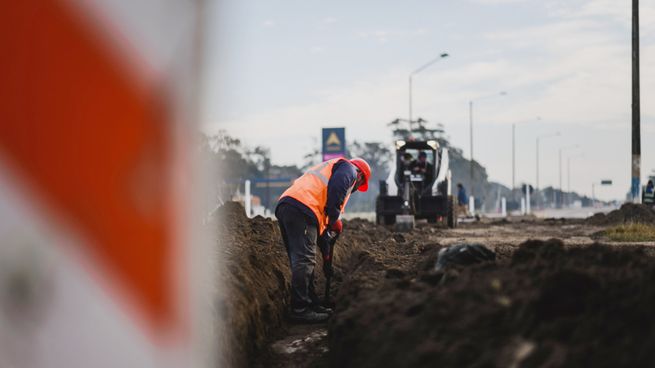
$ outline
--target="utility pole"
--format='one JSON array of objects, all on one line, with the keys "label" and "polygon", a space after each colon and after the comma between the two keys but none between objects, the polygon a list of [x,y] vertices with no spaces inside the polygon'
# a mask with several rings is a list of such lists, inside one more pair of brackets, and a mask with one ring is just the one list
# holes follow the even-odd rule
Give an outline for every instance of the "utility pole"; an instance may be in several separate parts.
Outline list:
[{"label": "utility pole", "polygon": [[538,191],[540,187],[539,178],[539,143],[540,137],[537,137],[536,140],[536,191]]},{"label": "utility pole", "polygon": [[633,0],[632,3],[632,175],[631,186],[632,202],[639,202],[640,176],[640,160],[641,156],[640,137],[640,77],[639,68],[640,64],[639,57],[639,0]]},{"label": "utility pole", "polygon": [[570,207],[571,207],[571,202],[572,196],[570,184],[570,163],[571,157],[568,157],[567,160],[567,193],[568,191],[567,200],[567,206]]}]

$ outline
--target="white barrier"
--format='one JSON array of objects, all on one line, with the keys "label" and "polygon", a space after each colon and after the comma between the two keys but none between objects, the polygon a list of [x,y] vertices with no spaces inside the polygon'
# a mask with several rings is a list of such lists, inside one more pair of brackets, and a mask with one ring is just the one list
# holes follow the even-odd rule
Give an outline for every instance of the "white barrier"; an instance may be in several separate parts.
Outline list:
[{"label": "white barrier", "polygon": [[244,206],[245,208],[246,216],[250,218],[252,215],[251,207],[252,203],[251,198],[251,184],[250,180],[246,180],[245,182],[244,197]]}]

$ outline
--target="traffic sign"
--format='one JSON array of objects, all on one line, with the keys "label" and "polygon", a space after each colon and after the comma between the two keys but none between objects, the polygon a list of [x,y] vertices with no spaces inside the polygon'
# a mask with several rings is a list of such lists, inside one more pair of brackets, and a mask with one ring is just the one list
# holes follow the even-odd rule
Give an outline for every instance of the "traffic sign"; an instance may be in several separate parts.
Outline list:
[{"label": "traffic sign", "polygon": [[333,158],[342,157],[346,155],[346,151],[345,128],[322,128],[322,149],[323,161],[328,160]]}]

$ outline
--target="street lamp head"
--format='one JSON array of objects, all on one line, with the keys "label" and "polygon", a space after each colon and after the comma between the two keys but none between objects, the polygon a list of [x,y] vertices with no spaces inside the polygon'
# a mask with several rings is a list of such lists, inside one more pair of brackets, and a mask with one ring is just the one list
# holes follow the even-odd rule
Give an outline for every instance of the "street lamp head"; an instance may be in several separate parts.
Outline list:
[{"label": "street lamp head", "polygon": [[444,58],[449,57],[449,54],[445,52],[439,55],[441,56],[439,57]]}]

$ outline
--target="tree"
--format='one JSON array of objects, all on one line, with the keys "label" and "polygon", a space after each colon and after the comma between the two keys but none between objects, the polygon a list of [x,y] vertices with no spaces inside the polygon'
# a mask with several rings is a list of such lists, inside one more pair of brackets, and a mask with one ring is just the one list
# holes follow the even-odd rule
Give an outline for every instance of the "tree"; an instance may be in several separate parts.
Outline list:
[{"label": "tree", "polygon": [[212,190],[219,203],[230,200],[245,180],[250,179],[265,178],[271,169],[270,150],[265,147],[258,146],[252,149],[243,145],[241,140],[231,136],[225,131],[221,130],[216,135],[208,136],[201,134],[200,141],[200,153],[207,165],[215,169],[218,174],[213,180],[215,186]]},{"label": "tree", "polygon": [[362,142],[354,141],[349,147],[349,157],[359,157],[367,161],[371,167],[372,175],[374,178],[381,179],[385,179],[389,174],[389,164],[392,162],[393,156],[391,149],[385,144],[378,142]]},{"label": "tree", "polygon": [[348,205],[351,211],[359,212],[366,211],[373,211],[375,208],[375,200],[379,192],[379,181],[387,178],[389,174],[389,167],[393,162],[394,156],[388,145],[378,142],[361,142],[355,141],[348,146],[348,157],[360,157],[367,161],[371,168],[371,177],[369,180],[369,190],[364,193],[359,193],[351,198]]}]

